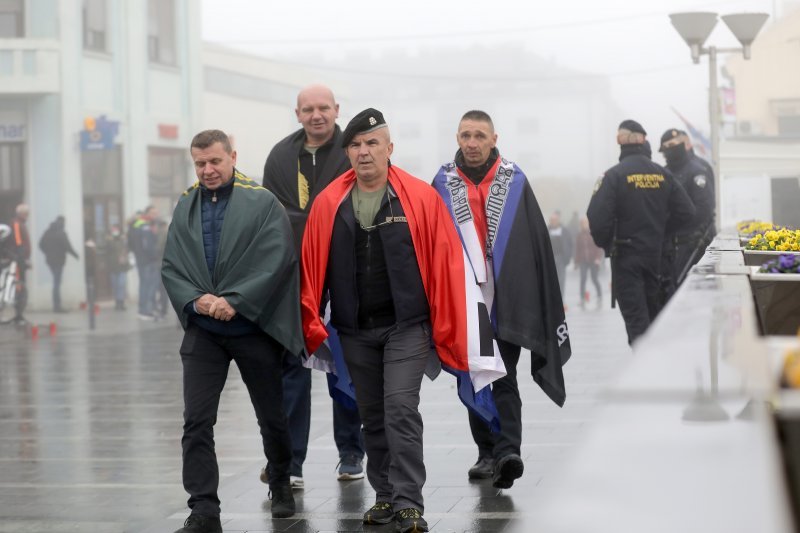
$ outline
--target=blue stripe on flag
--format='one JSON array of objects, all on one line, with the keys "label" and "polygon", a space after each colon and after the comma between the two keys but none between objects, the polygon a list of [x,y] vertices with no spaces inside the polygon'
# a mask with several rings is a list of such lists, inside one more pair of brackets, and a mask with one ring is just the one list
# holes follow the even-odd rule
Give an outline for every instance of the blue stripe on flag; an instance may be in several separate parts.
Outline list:
[{"label": "blue stripe on flag", "polygon": [[341,343],[336,330],[329,322],[326,326],[328,334],[326,342],[331,353],[335,368],[335,374],[331,373],[327,373],[327,380],[329,393],[332,398],[340,404],[349,410],[357,410],[357,405],[355,399],[355,390],[350,377],[344,358]]},{"label": "blue stripe on flag", "polygon": [[500,426],[499,415],[496,408],[490,386],[485,387],[479,391],[475,392],[468,372],[456,370],[443,364],[442,369],[449,373],[455,377],[457,381],[457,388],[459,398],[466,407],[470,411],[488,424],[492,432],[497,433],[500,431]]}]

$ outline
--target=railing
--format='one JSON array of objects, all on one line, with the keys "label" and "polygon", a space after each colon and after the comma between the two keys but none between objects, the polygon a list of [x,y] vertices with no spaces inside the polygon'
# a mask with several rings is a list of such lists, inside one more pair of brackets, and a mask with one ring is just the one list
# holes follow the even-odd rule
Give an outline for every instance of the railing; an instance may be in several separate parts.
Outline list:
[{"label": "railing", "polygon": [[54,93],[60,91],[59,45],[57,41],[41,39],[0,39],[0,94],[8,94]]}]

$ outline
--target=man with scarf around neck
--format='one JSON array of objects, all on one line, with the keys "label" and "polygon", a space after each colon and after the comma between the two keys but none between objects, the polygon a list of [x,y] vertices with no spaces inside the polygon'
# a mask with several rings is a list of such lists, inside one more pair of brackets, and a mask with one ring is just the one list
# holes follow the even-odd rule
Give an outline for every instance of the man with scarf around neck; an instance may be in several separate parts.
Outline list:
[{"label": "man with scarf around neck", "polygon": [[236,155],[226,134],[218,130],[207,130],[197,134],[191,142],[191,153],[198,181],[183,194],[176,206],[168,232],[162,267],[162,278],[169,297],[185,331],[180,349],[184,391],[183,480],[191,513],[179,533],[221,533],[218,491],[219,475],[214,442],[214,429],[220,396],[226,381],[230,360],[235,361],[251,398],[260,429],[264,451],[270,465],[269,482],[272,499],[271,512],[273,518],[285,518],[294,514],[295,506],[289,477],[291,450],[282,403],[281,367],[283,357],[296,357],[302,350],[299,302],[299,270],[289,222],[284,209],[274,195],[235,169]]},{"label": "man with scarf around neck", "polygon": [[690,268],[699,261],[705,249],[712,240],[716,233],[714,225],[715,215],[715,196],[713,175],[709,170],[708,165],[703,165],[700,158],[687,148],[688,136],[678,129],[673,128],[664,132],[661,138],[660,151],[664,154],[668,169],[685,189],[696,209],[696,215],[685,224],[679,225],[673,220],[668,221],[667,226],[662,269],[665,285],[665,300],[668,300],[680,284]]},{"label": "man with scarf around neck", "polygon": [[459,124],[456,139],[459,147],[454,161],[441,167],[432,184],[445,201],[481,288],[507,375],[493,383],[491,388],[500,421],[500,433],[492,433],[488,425],[470,410],[469,421],[473,438],[478,447],[478,461],[467,471],[470,479],[492,478],[494,487],[509,488],[523,474],[524,466],[521,456],[522,431],[521,402],[516,370],[523,347],[531,351],[533,378],[557,405],[562,406],[566,397],[562,368],[571,355],[571,351],[558,277],[549,231],[528,179],[516,164],[501,157],[496,146],[498,136],[490,116],[482,110],[471,110],[464,114]]},{"label": "man with scarf around neck", "polygon": [[676,224],[684,224],[695,215],[695,208],[685,190],[669,171],[651,161],[644,128],[637,121],[625,120],[618,126],[617,141],[621,148],[620,162],[605,172],[596,185],[587,210],[592,238],[611,257],[613,298],[616,296],[626,327],[630,345],[645,332],[661,309],[660,287],[661,257],[667,222],[671,220]]},{"label": "man with scarf around neck", "polygon": [[314,354],[329,335],[320,316],[325,295],[330,296],[331,322],[338,331],[363,424],[367,456],[367,477],[376,494],[375,504],[363,515],[364,524],[387,524],[394,520],[398,532],[427,532],[422,491],[426,476],[423,454],[423,424],[419,409],[421,381],[435,350],[442,368],[480,384],[479,388],[505,374],[490,333],[481,324],[489,321],[477,287],[468,272],[464,254],[443,202],[430,186],[389,163],[393,148],[385,119],[379,111],[369,108],[354,116],[343,133],[342,143],[353,168],[332,182],[314,201],[303,240],[301,305],[307,353]]},{"label": "man with scarf around neck", "polygon": [[[330,88],[323,85],[311,85],[301,90],[297,97],[296,117],[302,128],[286,137],[274,146],[266,160],[262,185],[275,195],[285,208],[291,223],[298,257],[309,212],[317,195],[335,178],[349,169],[350,164],[341,146],[341,130],[336,123],[339,107]],[[298,358],[285,358],[283,370],[284,404],[292,447],[291,482],[293,489],[304,489],[303,464],[307,455],[311,415],[311,370],[303,366]],[[354,405],[348,406],[333,399],[333,434],[340,460],[337,477],[341,482],[365,477],[362,463],[365,452],[361,430],[361,420]],[[268,468],[264,467],[259,478],[268,483]]]}]

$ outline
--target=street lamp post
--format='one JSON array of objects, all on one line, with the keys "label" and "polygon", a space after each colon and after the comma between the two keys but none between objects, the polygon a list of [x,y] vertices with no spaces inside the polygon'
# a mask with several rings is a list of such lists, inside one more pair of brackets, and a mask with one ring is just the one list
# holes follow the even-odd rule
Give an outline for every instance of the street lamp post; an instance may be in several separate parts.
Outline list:
[{"label": "street lamp post", "polygon": [[690,48],[694,64],[699,63],[701,55],[705,54],[709,56],[709,110],[712,165],[715,176],[715,213],[717,230],[721,229],[722,213],[722,192],[723,186],[720,168],[719,139],[720,111],[717,75],[717,53],[742,53],[745,59],[751,59],[751,45],[769,15],[763,13],[743,14],[731,14],[722,16],[723,21],[740,42],[743,48],[719,48],[712,46],[704,48],[704,43],[717,23],[717,14],[709,12],[690,12],[688,13],[677,13],[669,15],[673,25]]}]

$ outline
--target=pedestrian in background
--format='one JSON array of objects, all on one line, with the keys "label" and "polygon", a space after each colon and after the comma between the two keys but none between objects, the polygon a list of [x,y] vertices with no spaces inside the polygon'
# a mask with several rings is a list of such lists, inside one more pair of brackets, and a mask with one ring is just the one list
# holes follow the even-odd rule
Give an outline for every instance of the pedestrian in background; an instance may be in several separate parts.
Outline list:
[{"label": "pedestrian in background", "polygon": [[587,210],[587,216],[593,241],[611,257],[612,283],[612,302],[617,299],[626,327],[629,345],[646,331],[659,312],[662,304],[660,278],[662,250],[668,218],[680,224],[694,216],[695,208],[684,189],[669,171],[651,160],[651,150],[646,140],[646,130],[635,120],[626,120],[619,124],[616,137],[620,148],[619,163],[607,170],[597,183]]},{"label": "pedestrian in background", "polygon": [[158,217],[158,212],[155,206],[149,205],[133,222],[129,228],[128,239],[128,247],[134,255],[139,281],[138,317],[143,320],[152,320],[156,319],[155,310],[156,296],[160,282],[159,277],[159,267],[161,260],[161,256],[158,246],[156,221]]},{"label": "pedestrian in background", "polygon": [[115,303],[115,310],[121,311],[126,309],[125,305],[127,282],[127,273],[131,266],[126,242],[119,225],[112,225],[107,242],[106,267],[109,274],[112,293]]},{"label": "pedestrian in background", "polygon": [[585,216],[580,219],[580,228],[575,240],[575,254],[574,258],[575,268],[579,269],[580,277],[580,290],[579,294],[580,302],[580,306],[583,310],[589,300],[589,293],[586,289],[587,276],[591,275],[591,279],[596,291],[596,306],[599,310],[602,300],[602,289],[598,277],[599,267],[603,260],[604,256],[603,250],[595,245],[590,233],[588,220]]},{"label": "pedestrian in background", "polygon": [[71,255],[76,259],[80,258],[72,246],[65,230],[65,220],[64,216],[58,216],[49,226],[42,235],[39,241],[39,248],[44,253],[47,264],[53,276],[52,299],[53,311],[59,313],[67,312],[62,306],[60,290],[63,272],[66,261],[67,254]]},{"label": "pedestrian in background", "polygon": [[550,215],[548,229],[560,288],[561,298],[564,299],[567,267],[571,260],[573,253],[573,239],[574,235],[562,224],[559,210]]},{"label": "pedestrian in background", "polygon": [[31,249],[30,236],[27,227],[27,220],[29,216],[29,206],[23,203],[16,206],[15,215],[11,225],[12,237],[11,250],[16,264],[15,279],[15,293],[14,308],[15,312],[12,322],[18,325],[28,324],[23,314],[26,307],[28,298],[27,271],[30,267]]},{"label": "pedestrian in background", "polygon": [[665,300],[668,300],[682,282],[691,267],[697,263],[716,234],[714,223],[715,219],[715,187],[713,174],[708,166],[703,164],[698,156],[693,156],[689,145],[688,136],[680,130],[673,128],[663,132],[660,149],[664,156],[669,170],[683,187],[696,208],[696,213],[690,220],[683,224],[671,219],[667,225],[662,273],[665,289]]}]

